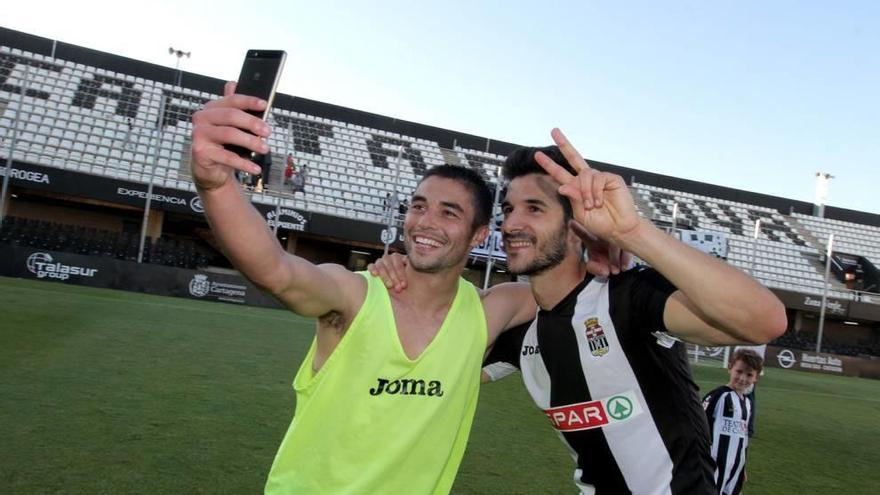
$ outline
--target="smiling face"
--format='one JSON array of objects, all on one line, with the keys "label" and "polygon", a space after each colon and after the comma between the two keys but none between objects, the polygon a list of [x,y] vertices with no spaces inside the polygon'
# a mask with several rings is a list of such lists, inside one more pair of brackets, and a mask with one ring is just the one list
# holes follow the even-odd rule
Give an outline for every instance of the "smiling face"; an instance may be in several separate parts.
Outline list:
[{"label": "smiling face", "polygon": [[435,273],[464,264],[471,249],[482,241],[488,233],[487,226],[473,227],[475,211],[473,196],[466,186],[457,180],[436,176],[423,179],[414,193],[404,221],[405,245],[410,265],[418,272]]},{"label": "smiling face", "polygon": [[743,360],[736,360],[729,369],[730,380],[728,386],[734,390],[740,395],[744,395],[752,385],[758,381],[759,372],[745,363]]},{"label": "smiling face", "polygon": [[542,174],[528,174],[513,179],[508,186],[507,194],[502,204],[504,219],[501,230],[508,259],[508,268],[511,273],[535,276],[558,265],[564,260],[568,250],[568,229],[564,211],[556,193],[557,184],[549,176]]}]

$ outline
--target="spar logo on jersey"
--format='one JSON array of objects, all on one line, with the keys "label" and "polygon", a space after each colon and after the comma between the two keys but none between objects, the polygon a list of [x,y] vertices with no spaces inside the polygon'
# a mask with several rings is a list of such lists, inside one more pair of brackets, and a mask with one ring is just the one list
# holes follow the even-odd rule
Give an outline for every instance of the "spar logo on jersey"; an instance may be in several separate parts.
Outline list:
[{"label": "spar logo on jersey", "polygon": [[587,341],[589,346],[589,350],[593,356],[600,357],[608,353],[609,349],[609,345],[603,329],[598,322],[598,318],[591,317],[584,322]]},{"label": "spar logo on jersey", "polygon": [[632,415],[633,409],[633,402],[628,398],[624,396],[614,396],[608,400],[606,406],[609,416],[613,419],[619,421],[623,421],[627,419]]},{"label": "spar logo on jersey", "polygon": [[607,398],[552,408],[544,410],[553,427],[560,432],[570,432],[597,428],[627,421],[641,414],[642,410],[636,397],[632,391],[628,391]]}]

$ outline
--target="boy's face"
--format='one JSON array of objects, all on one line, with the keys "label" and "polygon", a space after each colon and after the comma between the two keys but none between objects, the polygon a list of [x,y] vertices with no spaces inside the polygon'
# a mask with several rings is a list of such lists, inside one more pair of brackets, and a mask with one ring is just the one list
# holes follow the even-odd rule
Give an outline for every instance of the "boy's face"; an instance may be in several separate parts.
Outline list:
[{"label": "boy's face", "polygon": [[741,360],[737,360],[729,369],[730,381],[728,386],[740,394],[744,394],[749,388],[757,382],[758,378],[758,372],[754,369],[748,366]]}]

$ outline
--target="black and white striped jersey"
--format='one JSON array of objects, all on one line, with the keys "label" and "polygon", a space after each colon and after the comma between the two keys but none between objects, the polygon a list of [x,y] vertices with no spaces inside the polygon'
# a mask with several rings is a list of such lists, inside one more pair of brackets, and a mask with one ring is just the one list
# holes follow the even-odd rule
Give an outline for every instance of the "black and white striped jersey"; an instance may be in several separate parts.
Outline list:
[{"label": "black and white striped jersey", "polygon": [[705,396],[703,404],[709,423],[711,432],[711,453],[716,462],[715,477],[718,493],[725,495],[737,495],[741,492],[745,471],[746,454],[748,443],[748,425],[752,412],[751,402],[745,396],[741,397],[729,386],[722,386],[715,389]]},{"label": "black and white striped jersey", "polygon": [[683,344],[666,333],[663,316],[666,300],[675,288],[653,269],[639,268],[608,279],[588,277],[550,311],[540,310],[533,322],[510,330],[499,337],[484,364],[484,371],[494,380],[518,368],[533,400],[544,412],[577,463],[575,482],[584,494],[610,495],[627,494],[713,494],[713,464],[709,450],[708,427],[690,371]]}]

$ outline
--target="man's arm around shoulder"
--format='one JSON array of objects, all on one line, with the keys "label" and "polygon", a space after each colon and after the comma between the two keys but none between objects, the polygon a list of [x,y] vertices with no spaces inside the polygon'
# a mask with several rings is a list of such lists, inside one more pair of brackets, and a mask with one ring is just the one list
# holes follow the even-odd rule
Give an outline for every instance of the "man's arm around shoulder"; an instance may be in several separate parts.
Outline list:
[{"label": "man's arm around shoulder", "polygon": [[496,285],[481,292],[481,297],[487,321],[488,335],[487,345],[491,346],[497,338],[503,331],[534,319],[538,308],[528,283],[511,282]]}]

